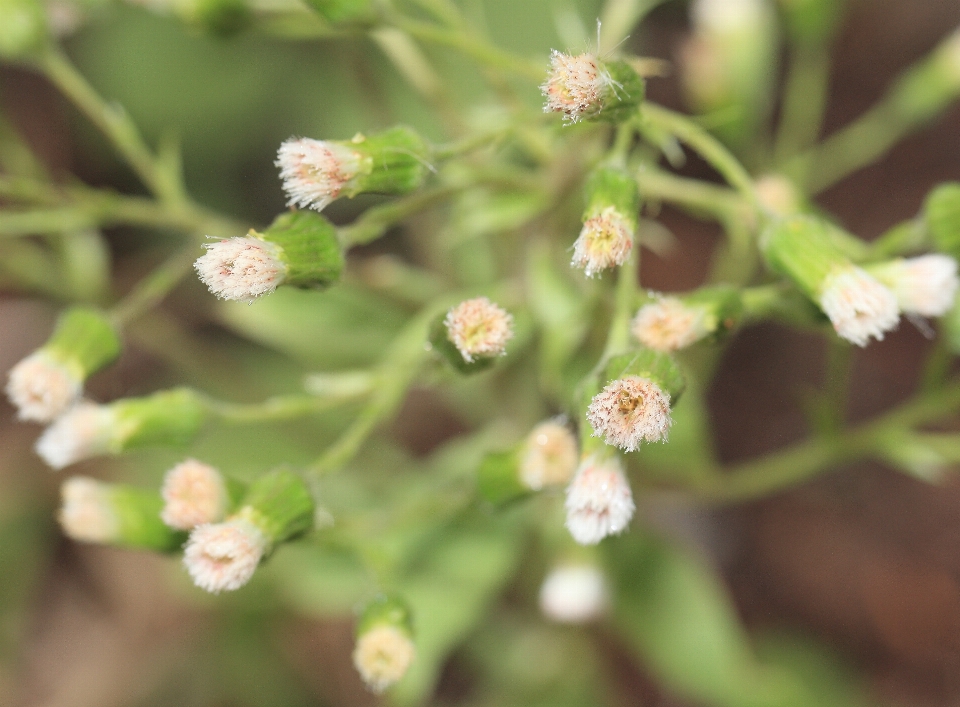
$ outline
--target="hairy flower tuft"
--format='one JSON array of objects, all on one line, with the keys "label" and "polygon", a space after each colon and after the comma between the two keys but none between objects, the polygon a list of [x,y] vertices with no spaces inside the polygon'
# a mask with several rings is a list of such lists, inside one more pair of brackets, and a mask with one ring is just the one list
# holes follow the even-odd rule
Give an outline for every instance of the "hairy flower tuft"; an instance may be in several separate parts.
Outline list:
[{"label": "hairy flower tuft", "polygon": [[705,312],[701,309],[686,306],[682,301],[674,297],[663,297],[656,301],[645,305],[637,312],[632,323],[632,332],[640,343],[653,350],[663,352],[672,352],[686,347],[696,342],[707,333],[704,323]]},{"label": "hairy flower tuft", "polygon": [[584,460],[567,490],[565,506],[567,514],[566,525],[575,541],[583,545],[597,544],[606,536],[622,532],[628,525],[635,510],[632,494],[619,460],[615,458],[600,459],[592,456]]},{"label": "hairy flower tuft", "polygon": [[586,220],[578,238],[574,244],[572,266],[583,269],[588,277],[592,277],[602,270],[623,264],[630,254],[633,244],[633,225],[615,207],[609,206],[598,214]]},{"label": "hairy flower tuft", "polygon": [[819,304],[832,323],[835,330],[840,337],[863,348],[870,338],[883,339],[886,332],[895,328],[899,320],[899,311],[896,297],[889,289],[859,267],[849,266],[833,272],[824,279]]},{"label": "hairy flower tuft", "polygon": [[265,553],[269,544],[263,532],[244,518],[233,518],[222,523],[200,525],[193,529],[185,546],[183,562],[196,586],[212,593],[239,589],[249,581]]},{"label": "hairy flower tuft", "polygon": [[547,618],[560,623],[584,623],[592,621],[603,615],[608,602],[608,592],[606,580],[600,569],[592,565],[579,564],[555,567],[548,575],[541,586],[539,594],[539,604],[542,612]]},{"label": "hairy flower tuft", "polygon": [[228,505],[228,494],[223,478],[215,468],[193,459],[188,459],[169,470],[165,476],[161,493],[164,503],[161,515],[163,522],[170,527],[181,530],[189,530],[198,525],[217,522],[223,519]]},{"label": "hairy flower tuft", "polygon": [[603,106],[603,91],[613,84],[613,80],[604,69],[595,55],[588,53],[573,56],[554,50],[551,54],[551,66],[546,81],[540,88],[546,100],[544,112],[562,112],[566,122],[575,123],[586,117],[590,117],[599,113]]},{"label": "hairy flower tuft", "polygon": [[941,254],[929,254],[923,256],[905,259],[899,259],[881,266],[874,271],[877,277],[892,290],[902,311],[909,314],[915,314],[927,317],[937,317],[943,315],[952,308],[960,284],[957,273],[958,265],[954,258]]},{"label": "hairy flower tuft", "polygon": [[366,685],[374,692],[380,693],[403,678],[415,658],[415,647],[409,635],[398,627],[384,624],[373,627],[359,635],[353,655],[353,662]]},{"label": "hairy flower tuft", "polygon": [[288,205],[321,211],[338,196],[345,186],[356,177],[361,165],[359,155],[348,147],[339,143],[305,138],[291,138],[281,144],[275,164],[279,168],[284,190],[288,196]]},{"label": "hairy flower tuft", "polygon": [[57,518],[66,536],[78,541],[97,543],[108,543],[117,539],[120,529],[120,521],[110,501],[106,484],[88,477],[72,477],[61,485],[62,504]]},{"label": "hairy flower tuft", "polygon": [[475,358],[485,358],[504,355],[506,345],[513,336],[513,319],[511,315],[484,296],[462,302],[448,312],[444,320],[448,338],[468,363],[473,362]]},{"label": "hairy flower tuft", "polygon": [[529,434],[523,448],[520,464],[520,477],[525,486],[533,490],[539,490],[545,487],[566,484],[572,476],[577,466],[578,452],[576,440],[566,425],[561,420],[548,420],[537,425]]},{"label": "hairy flower tuft", "polygon": [[637,376],[628,376],[611,382],[593,398],[587,410],[586,416],[594,430],[594,436],[604,437],[605,442],[629,452],[635,451],[642,441],[652,442],[665,441],[672,421],[670,414],[670,396],[651,380]]},{"label": "hairy flower tuft", "polygon": [[271,293],[282,283],[286,270],[275,245],[252,236],[227,239],[203,245],[207,252],[194,263],[200,278],[212,293],[221,299],[251,302],[263,295]]},{"label": "hairy flower tuft", "polygon": [[6,392],[11,402],[18,408],[18,419],[49,423],[80,399],[82,392],[82,381],[67,368],[42,350],[38,350],[17,363],[10,371],[6,388]]},{"label": "hairy flower tuft", "polygon": [[77,462],[108,452],[115,422],[114,415],[110,408],[88,402],[80,402],[57,419],[40,437],[35,446],[36,453],[51,467],[58,470]]}]

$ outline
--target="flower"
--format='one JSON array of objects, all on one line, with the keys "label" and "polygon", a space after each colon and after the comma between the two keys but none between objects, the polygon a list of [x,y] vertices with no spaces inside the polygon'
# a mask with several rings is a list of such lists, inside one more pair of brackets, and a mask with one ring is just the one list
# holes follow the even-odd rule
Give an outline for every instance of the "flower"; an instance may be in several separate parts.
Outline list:
[{"label": "flower", "polygon": [[288,206],[308,207],[320,212],[338,196],[345,186],[356,177],[361,167],[361,158],[359,154],[341,143],[303,138],[291,138],[281,144],[275,164],[279,169],[284,191],[288,194]]},{"label": "flower", "polygon": [[576,469],[578,453],[576,440],[568,428],[561,421],[549,420],[537,425],[529,434],[523,448],[519,470],[521,481],[531,490],[539,490],[547,486],[555,486],[567,483]]},{"label": "flower", "polygon": [[691,18],[695,26],[699,31],[719,34],[732,34],[748,31],[754,27],[762,20],[764,8],[761,0],[696,0],[691,7]]},{"label": "flower", "polygon": [[552,569],[542,584],[539,594],[539,603],[542,613],[553,621],[564,623],[584,623],[597,619],[603,614],[608,602],[608,590],[606,580],[602,572],[594,565],[579,564],[556,567]]},{"label": "flower", "polygon": [[12,368],[9,374],[6,392],[10,400],[18,408],[18,418],[22,420],[31,420],[44,423],[50,422],[79,400],[82,394],[82,381],[69,369],[41,349],[26,357]]},{"label": "flower", "polygon": [[585,414],[594,430],[594,436],[602,436],[607,444],[619,447],[628,452],[636,451],[642,441],[665,441],[672,421],[670,414],[670,396],[650,379],[632,375],[611,381],[601,392],[594,396]]},{"label": "flower", "polygon": [[269,546],[269,541],[258,527],[241,517],[234,517],[222,523],[204,524],[193,529],[185,546],[183,562],[196,586],[212,593],[239,589],[249,581]]},{"label": "flower", "polygon": [[188,459],[169,470],[165,476],[161,493],[165,504],[160,515],[165,524],[175,529],[188,530],[202,524],[218,522],[223,518],[227,509],[229,499],[223,478],[215,468],[193,459]]},{"label": "flower", "polygon": [[893,291],[900,309],[905,313],[931,317],[942,316],[953,307],[958,288],[957,261],[952,257],[941,254],[929,254],[920,257],[900,259],[882,265],[873,270],[874,275]]},{"label": "flower", "polygon": [[281,261],[278,246],[252,236],[227,239],[204,245],[207,252],[194,263],[200,278],[212,293],[221,299],[251,302],[262,295],[272,293],[284,280],[287,266]]},{"label": "flower", "polygon": [[484,358],[504,355],[507,342],[513,337],[513,319],[511,315],[484,296],[462,302],[448,312],[444,320],[448,338],[468,363],[473,362],[475,358]]},{"label": "flower", "polygon": [[631,221],[626,218],[613,206],[608,206],[598,214],[587,219],[584,223],[578,239],[574,243],[572,266],[584,269],[586,276],[592,277],[602,270],[623,264],[630,254],[633,244],[633,229]]},{"label": "flower", "polygon": [[703,309],[689,307],[676,297],[663,297],[655,302],[647,304],[640,308],[633,320],[631,330],[639,342],[650,349],[662,352],[672,352],[691,345],[708,333],[704,323],[705,313]]},{"label": "flower", "polygon": [[400,680],[407,672],[415,657],[415,647],[409,635],[399,627],[387,624],[379,624],[364,632],[359,636],[352,656],[354,664],[366,685],[374,692],[380,693]]},{"label": "flower", "polygon": [[567,490],[565,506],[567,514],[566,525],[575,541],[583,545],[597,544],[606,536],[622,532],[628,525],[635,510],[632,494],[619,460],[613,457],[603,459],[591,455],[583,461]]},{"label": "flower", "polygon": [[38,455],[51,467],[58,470],[77,462],[106,453],[110,450],[115,421],[113,412],[107,407],[88,402],[80,402],[67,411],[45,430],[34,447]]},{"label": "flower", "polygon": [[824,279],[819,304],[832,323],[835,330],[839,336],[861,347],[865,346],[870,338],[883,339],[886,332],[896,327],[899,320],[899,310],[895,294],[858,266],[848,266],[834,271]]},{"label": "flower", "polygon": [[540,88],[546,100],[544,112],[563,112],[565,122],[575,123],[586,117],[592,117],[602,110],[604,92],[613,85],[613,81],[594,54],[588,53],[573,56],[554,50],[551,54],[551,67],[546,81]]},{"label": "flower", "polygon": [[72,477],[64,482],[61,486],[62,505],[58,514],[58,520],[65,534],[75,540],[96,543],[108,543],[117,539],[120,531],[120,522],[111,502],[108,492],[108,485],[88,477]]}]

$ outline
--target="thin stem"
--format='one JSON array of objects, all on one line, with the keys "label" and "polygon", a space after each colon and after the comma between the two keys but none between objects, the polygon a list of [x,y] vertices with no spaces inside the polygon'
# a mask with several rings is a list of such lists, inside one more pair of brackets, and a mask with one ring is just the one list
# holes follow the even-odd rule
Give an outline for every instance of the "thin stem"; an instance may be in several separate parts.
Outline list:
[{"label": "thin stem", "polygon": [[209,411],[224,423],[245,424],[293,419],[323,412],[333,409],[349,401],[361,397],[369,392],[357,389],[349,394],[324,397],[314,395],[298,394],[271,397],[261,403],[247,404],[232,403],[210,399],[206,400]]},{"label": "thin stem", "polygon": [[613,315],[610,328],[601,361],[604,362],[610,357],[625,350],[628,346],[630,337],[630,323],[636,306],[638,286],[639,252],[640,248],[636,246],[632,249],[628,259],[619,267],[616,289]]},{"label": "thin stem", "polygon": [[753,211],[735,191],[705,182],[676,176],[649,165],[643,165],[635,172],[638,186],[644,199],[670,202],[700,215],[706,214],[719,221],[724,221],[732,217],[754,222]]},{"label": "thin stem", "polygon": [[381,237],[392,226],[457,192],[463,188],[458,185],[445,185],[421,191],[400,199],[369,209],[353,223],[339,230],[339,238],[344,247],[349,247],[368,243]]},{"label": "thin stem", "polygon": [[[829,53],[825,45],[797,45],[792,55],[787,77],[783,107],[783,116],[781,120],[775,150],[775,160],[779,164],[815,144],[821,130],[828,90],[830,63]],[[803,183],[805,174],[800,176]]]},{"label": "thin stem", "polygon": [[117,327],[121,328],[136,318],[158,305],[177,285],[190,270],[196,256],[196,246],[192,244],[182,249],[169,258],[142,280],[119,302],[113,307],[110,313],[111,319]]}]

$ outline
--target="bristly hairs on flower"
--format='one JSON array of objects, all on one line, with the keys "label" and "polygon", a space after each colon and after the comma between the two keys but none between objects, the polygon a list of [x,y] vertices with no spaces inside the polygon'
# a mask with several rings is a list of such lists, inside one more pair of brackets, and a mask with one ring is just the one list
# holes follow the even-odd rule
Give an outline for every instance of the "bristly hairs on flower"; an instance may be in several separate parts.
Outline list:
[{"label": "bristly hairs on flower", "polygon": [[106,453],[112,436],[111,432],[115,423],[112,411],[107,407],[84,401],[77,404],[61,416],[45,430],[34,447],[38,455],[52,468],[58,470],[74,463]]},{"label": "bristly hairs on flower", "polygon": [[594,53],[585,53],[574,56],[553,49],[550,60],[551,64],[547,79],[540,89],[546,100],[543,112],[560,112],[564,114],[564,122],[575,123],[586,117],[591,117],[603,110],[603,92],[616,83],[602,65]]},{"label": "bristly hairs on flower", "polygon": [[480,297],[464,301],[449,310],[444,320],[448,338],[468,363],[472,362],[477,358],[487,358],[504,355],[506,346],[513,336],[513,316],[485,297]]},{"label": "bristly hairs on flower", "polygon": [[579,236],[574,244],[571,266],[583,269],[587,277],[592,277],[606,269],[622,265],[628,258],[633,247],[634,225],[613,206],[609,206],[599,213],[589,218],[584,222]]},{"label": "bristly hairs on flower", "polygon": [[576,624],[589,622],[600,618],[606,610],[609,600],[607,583],[604,574],[597,565],[577,563],[560,565],[551,570],[541,586],[539,594],[539,603],[542,613],[548,618],[556,622]]},{"label": "bristly hairs on flower", "polygon": [[610,381],[592,400],[585,414],[594,430],[594,436],[602,437],[607,443],[629,452],[635,451],[643,441],[650,442],[665,441],[672,421],[670,413],[670,395],[649,379],[633,375]]},{"label": "bristly hairs on flower", "polygon": [[229,504],[229,495],[222,475],[213,467],[193,459],[188,459],[173,467],[165,475],[161,491],[164,504],[161,514],[163,522],[174,529],[189,530],[199,525],[218,522],[224,518]]},{"label": "bristly hairs on flower", "polygon": [[395,684],[406,674],[416,655],[415,647],[408,633],[393,625],[382,624],[373,627],[359,635],[352,656],[354,665],[368,688],[378,694]]},{"label": "bristly hairs on flower", "polygon": [[41,349],[24,358],[10,370],[6,390],[7,396],[17,409],[18,420],[49,423],[79,400],[82,394],[83,384],[72,371]]},{"label": "bristly hairs on flower", "polygon": [[280,258],[279,249],[274,244],[256,237],[252,233],[248,236],[231,238],[203,245],[207,252],[195,262],[195,268],[200,278],[212,293],[221,299],[251,302],[264,295],[272,293],[285,280],[286,266]]},{"label": "bristly hairs on flower", "polygon": [[703,321],[706,313],[701,309],[689,307],[676,297],[664,296],[641,307],[632,321],[631,331],[640,343],[653,350],[664,352],[672,352],[686,347],[696,342],[707,333]]},{"label": "bristly hairs on flower", "polygon": [[924,317],[941,317],[953,307],[960,284],[957,261],[953,257],[936,253],[912,258],[903,258],[871,267],[868,271],[894,292],[901,312]]},{"label": "bristly hairs on flower", "polygon": [[824,312],[830,320],[838,336],[859,346],[865,347],[871,337],[882,341],[886,332],[896,328],[899,321],[899,308],[894,293],[861,268],[855,265],[834,271],[825,279],[819,303]]},{"label": "bristly hairs on flower", "polygon": [[576,440],[568,427],[564,418],[555,418],[541,423],[534,427],[527,437],[522,450],[519,467],[520,479],[526,487],[532,490],[539,490],[545,487],[562,485],[568,483],[576,469],[578,460],[578,448]]},{"label": "bristly hairs on flower", "polygon": [[583,545],[595,545],[608,535],[619,534],[628,526],[635,510],[631,489],[624,474],[620,460],[616,456],[604,457],[592,455],[583,460],[573,480],[567,488],[565,506],[567,514],[566,526],[574,540]]},{"label": "bristly hairs on flower", "polygon": [[216,594],[222,591],[233,591],[245,585],[251,578],[269,546],[269,540],[257,526],[241,517],[234,517],[224,522],[200,525],[193,529],[184,550],[184,565],[196,585],[205,590]]},{"label": "bristly hairs on flower", "polygon": [[61,486],[62,504],[57,518],[66,536],[78,541],[96,543],[110,543],[116,539],[120,530],[120,521],[110,501],[107,491],[107,484],[91,478],[78,476],[67,479]]},{"label": "bristly hairs on flower", "polygon": [[288,196],[288,205],[321,211],[338,196],[347,184],[356,177],[361,165],[361,157],[354,151],[342,143],[304,138],[290,138],[281,144],[275,164],[279,168],[284,190]]}]

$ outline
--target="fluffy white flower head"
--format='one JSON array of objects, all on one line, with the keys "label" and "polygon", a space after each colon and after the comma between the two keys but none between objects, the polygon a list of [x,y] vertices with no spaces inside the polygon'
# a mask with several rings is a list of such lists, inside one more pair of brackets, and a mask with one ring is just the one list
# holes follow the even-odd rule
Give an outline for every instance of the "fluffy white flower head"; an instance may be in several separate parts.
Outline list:
[{"label": "fluffy white flower head", "polygon": [[592,456],[583,461],[575,477],[567,489],[565,506],[567,514],[566,525],[574,540],[583,545],[595,545],[608,535],[621,533],[628,525],[635,510],[632,493],[619,460],[615,458],[598,459]]},{"label": "fluffy white flower head", "polygon": [[415,647],[409,636],[397,627],[389,625],[380,625],[372,628],[359,636],[352,656],[354,664],[366,685],[374,692],[380,693],[400,680],[407,672],[415,657]]},{"label": "fluffy white flower head", "polygon": [[863,348],[871,338],[883,339],[886,332],[895,328],[899,320],[899,310],[896,297],[893,292],[859,267],[853,266],[833,272],[825,280],[820,298],[820,305],[840,337]]},{"label": "fluffy white flower head", "polygon": [[606,89],[614,84],[613,80],[602,67],[595,55],[588,53],[573,56],[554,50],[551,54],[551,65],[546,81],[540,88],[546,100],[544,112],[563,112],[565,122],[575,123],[586,117],[590,117],[599,113],[603,106],[603,94]]},{"label": "fluffy white flower head", "polygon": [[194,263],[200,278],[212,293],[221,299],[251,302],[261,296],[273,292],[282,282],[286,273],[286,268],[279,255],[279,248],[273,244],[251,236],[227,239],[203,245],[207,252]]},{"label": "fluffy white flower head", "polygon": [[164,502],[161,518],[165,524],[175,529],[188,530],[202,524],[218,522],[224,517],[228,503],[228,494],[223,478],[215,468],[193,459],[188,459],[169,470],[165,476],[161,492]]},{"label": "fluffy white flower head", "polygon": [[288,205],[321,211],[336,198],[347,184],[356,177],[361,165],[360,158],[356,152],[341,144],[305,138],[291,138],[281,144],[275,164],[279,168],[284,190],[288,196]]},{"label": "fluffy white flower head", "polygon": [[23,359],[10,370],[6,388],[6,392],[11,402],[17,407],[19,419],[46,423],[52,421],[77,401],[82,393],[82,382],[67,368],[41,349]]},{"label": "fluffy white flower head", "polygon": [[544,581],[539,592],[539,604],[542,612],[547,618],[560,623],[585,623],[595,620],[603,615],[608,602],[608,590],[606,580],[600,569],[592,565],[565,565],[553,568]]},{"label": "fluffy white flower head", "polygon": [[268,541],[262,531],[249,521],[239,517],[234,517],[222,523],[200,525],[193,529],[185,546],[183,562],[195,585],[209,592],[214,593],[239,589],[249,581],[268,548]]},{"label": "fluffy white flower head", "polygon": [[639,342],[650,349],[662,352],[672,352],[686,347],[696,342],[707,333],[704,323],[705,313],[700,309],[686,306],[681,300],[673,297],[663,297],[655,302],[649,303],[640,308],[633,320],[631,330]]},{"label": "fluffy white flower head", "polygon": [[576,469],[578,458],[578,452],[576,440],[566,425],[557,420],[548,420],[537,425],[528,435],[522,454],[520,465],[520,478],[527,487],[533,490],[539,490],[548,486],[559,486],[568,482]]},{"label": "fluffy white flower head", "polygon": [[59,470],[71,464],[109,452],[115,426],[113,412],[107,407],[87,402],[80,402],[67,411],[45,430],[35,445],[35,451],[52,468]]},{"label": "fluffy white flower head", "polygon": [[473,362],[475,358],[484,358],[504,355],[506,345],[513,336],[513,319],[511,315],[484,296],[462,302],[448,312],[444,320],[448,338],[467,362]]},{"label": "fluffy white flower head", "polygon": [[670,396],[651,380],[637,376],[628,376],[612,381],[593,398],[587,410],[586,416],[594,430],[594,436],[603,437],[606,443],[630,452],[635,451],[643,441],[653,442],[666,440],[672,420],[670,414]]},{"label": "fluffy white flower head", "polygon": [[691,7],[691,19],[696,28],[703,32],[722,34],[733,34],[749,31],[762,21],[764,10],[762,0],[696,0]]},{"label": "fluffy white flower head", "polygon": [[109,543],[117,538],[120,526],[119,520],[108,498],[106,485],[94,479],[86,477],[72,477],[64,482],[61,486],[62,505],[58,514],[58,520],[65,534],[75,540],[96,543]]},{"label": "fluffy white flower head", "polygon": [[573,248],[572,266],[583,269],[588,277],[592,277],[603,270],[624,264],[633,247],[633,228],[630,222],[611,205],[597,215],[586,220]]},{"label": "fluffy white flower head", "polygon": [[883,267],[880,277],[883,282],[892,289],[901,310],[906,313],[930,317],[942,316],[953,307],[959,284],[957,270],[957,261],[952,257],[941,254],[931,254],[918,257],[898,260]]}]

